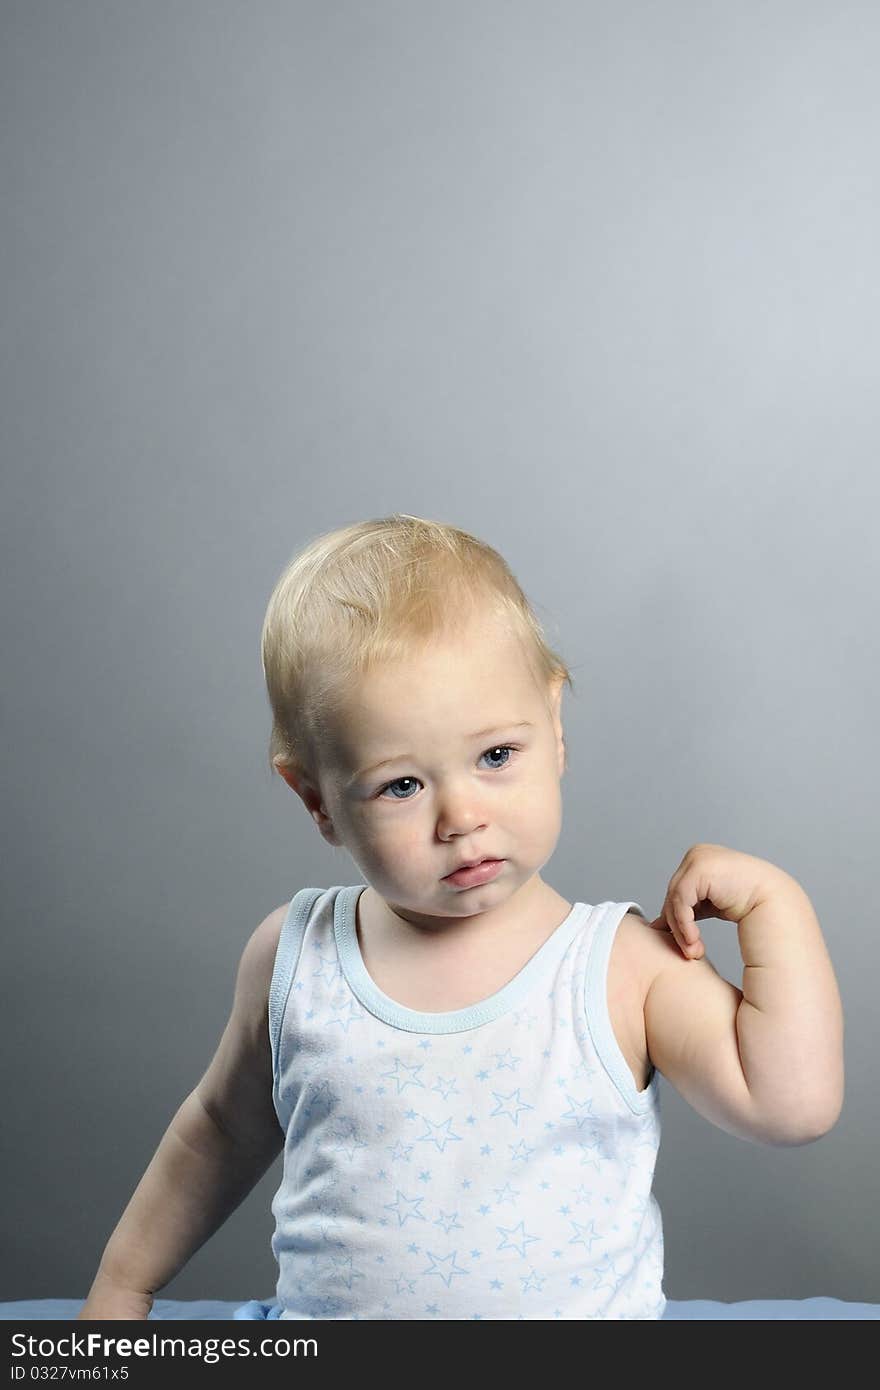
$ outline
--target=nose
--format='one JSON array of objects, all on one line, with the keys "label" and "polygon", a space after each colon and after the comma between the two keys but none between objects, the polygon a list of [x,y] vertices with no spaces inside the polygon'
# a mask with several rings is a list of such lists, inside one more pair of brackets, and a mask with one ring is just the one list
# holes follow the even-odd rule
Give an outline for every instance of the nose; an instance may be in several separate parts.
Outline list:
[{"label": "nose", "polygon": [[449,790],[443,793],[437,820],[437,832],[441,839],[466,836],[486,827],[485,814],[471,788],[458,791]]}]

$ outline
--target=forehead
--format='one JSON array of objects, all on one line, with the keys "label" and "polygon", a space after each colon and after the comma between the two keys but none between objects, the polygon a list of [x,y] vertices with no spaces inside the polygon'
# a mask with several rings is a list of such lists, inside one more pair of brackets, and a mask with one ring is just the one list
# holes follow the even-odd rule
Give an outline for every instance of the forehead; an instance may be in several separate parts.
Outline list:
[{"label": "forehead", "polygon": [[461,736],[475,729],[533,717],[540,693],[522,645],[517,636],[493,623],[474,623],[459,637],[433,640],[394,663],[383,666],[358,679],[346,694],[333,725],[333,743],[346,763],[368,751],[395,753],[395,747],[384,748],[384,741],[398,742],[410,736],[416,743],[401,743],[401,748],[416,746],[426,730],[435,736]]}]

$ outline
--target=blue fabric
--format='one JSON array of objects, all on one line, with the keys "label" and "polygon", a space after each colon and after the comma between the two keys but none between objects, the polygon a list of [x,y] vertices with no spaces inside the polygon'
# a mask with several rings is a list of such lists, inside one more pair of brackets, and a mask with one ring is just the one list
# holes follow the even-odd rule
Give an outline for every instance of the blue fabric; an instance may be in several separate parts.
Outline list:
[{"label": "blue fabric", "polygon": [[280,1318],[281,1306],[279,1302],[265,1303],[256,1300],[252,1300],[236,1310],[233,1315],[235,1319],[256,1320],[271,1320]]},{"label": "blue fabric", "polygon": [[[728,1303],[709,1300],[667,1301],[663,1320],[880,1320],[880,1304],[849,1302],[830,1297],[813,1297],[801,1300],[756,1300]],[[281,1306],[273,1300],[251,1300],[245,1303],[211,1300],[169,1300],[157,1299],[150,1320],[269,1320],[278,1318]],[[0,1303],[0,1320],[17,1321],[73,1321],[83,1306],[84,1299],[55,1298]]]}]

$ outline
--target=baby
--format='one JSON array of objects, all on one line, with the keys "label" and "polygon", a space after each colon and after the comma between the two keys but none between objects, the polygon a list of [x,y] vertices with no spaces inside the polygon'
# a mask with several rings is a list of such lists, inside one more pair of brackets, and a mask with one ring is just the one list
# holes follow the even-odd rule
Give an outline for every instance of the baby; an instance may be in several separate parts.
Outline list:
[{"label": "baby", "polygon": [[[230,1019],[207,1071],[181,1105],[105,1249],[80,1318],[147,1318],[155,1297],[246,1196],[283,1149],[283,1173],[272,1207],[281,1319],[660,1319],[664,1312],[662,1223],[652,1184],[660,1133],[660,1073],[707,1120],[741,1139],[783,1146],[811,1142],[835,1125],[843,1100],[843,1017],[836,979],[810,899],[797,881],[769,862],[716,845],[694,845],[673,875],[661,914],[650,922],[637,902],[571,903],[541,877],[560,836],[564,747],[560,695],[571,678],[506,563],[490,546],[454,527],[399,514],[321,536],[293,559],[271,597],[262,633],[262,658],[273,715],[270,761],[301,800],[327,843],[348,850],[364,882],[300,890],[263,920],[243,948]],[[742,990],[721,977],[707,960],[696,922],[711,915],[736,923],[744,966]]]}]

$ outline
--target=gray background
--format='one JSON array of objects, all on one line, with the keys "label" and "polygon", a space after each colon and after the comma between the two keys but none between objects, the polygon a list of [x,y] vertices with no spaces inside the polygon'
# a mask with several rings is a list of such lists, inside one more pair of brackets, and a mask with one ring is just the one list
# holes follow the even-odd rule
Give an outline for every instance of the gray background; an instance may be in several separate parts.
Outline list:
[{"label": "gray background", "polygon": [[[206,1067],[228,1015],[239,952],[258,921],[302,886],[362,881],[351,857],[324,844],[296,797],[265,766],[269,718],[258,654],[260,627],[271,588],[291,554],[319,531],[397,509],[449,521],[479,534],[505,554],[576,676],[563,705],[569,760],[562,839],[544,876],[572,900],[636,899],[653,917],[684,851],[697,840],[726,844],[777,862],[808,888],[826,935],[846,1006],[847,1099],[837,1128],[816,1144],[781,1150],[740,1141],[707,1123],[662,1082],[663,1140],[655,1183],[666,1234],[666,1294],[673,1299],[831,1296],[879,1302],[876,1041],[877,506],[880,15],[872,3],[224,3],[18,2],[1,6],[2,361],[4,834],[2,1298],[85,1295],[105,1241],[179,1103]],[[272,1296],[271,1213],[280,1162],[162,1296],[245,1298]],[[741,984],[735,928],[714,919],[703,926],[712,963]]]}]

